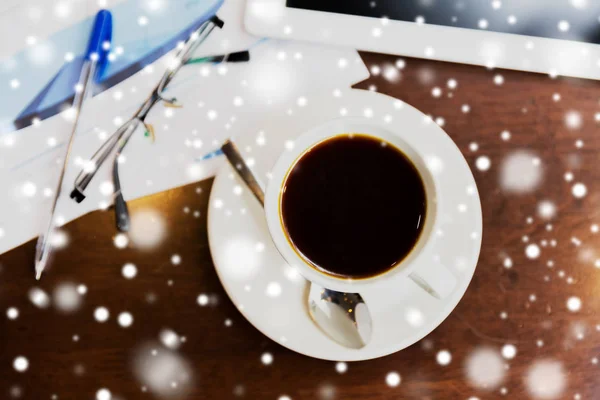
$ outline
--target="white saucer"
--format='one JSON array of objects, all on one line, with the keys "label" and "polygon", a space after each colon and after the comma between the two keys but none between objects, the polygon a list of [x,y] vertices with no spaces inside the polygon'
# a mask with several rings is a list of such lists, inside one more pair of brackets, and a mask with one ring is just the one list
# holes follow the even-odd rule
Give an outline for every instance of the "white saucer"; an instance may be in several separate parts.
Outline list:
[{"label": "white saucer", "polygon": [[481,242],[482,225],[481,206],[475,182],[468,165],[456,145],[440,127],[415,108],[398,100],[378,93],[350,89],[312,96],[301,100],[289,108],[273,110],[260,122],[245,122],[242,115],[234,125],[241,130],[235,140],[254,170],[266,182],[268,178],[268,172],[286,146],[293,146],[293,139],[312,127],[339,116],[365,116],[399,135],[423,155],[439,186],[441,226],[435,234],[428,259],[447,265],[459,282],[444,300],[435,299],[409,279],[393,285],[384,282],[374,290],[362,294],[370,309],[373,321],[373,334],[371,342],[360,350],[348,349],[332,341],[317,328],[309,317],[306,305],[306,281],[287,265],[272,243],[262,208],[228,164],[221,169],[214,182],[209,205],[208,230],[210,247],[215,267],[225,290],[244,316],[266,336],[292,350],[316,358],[337,361],[358,361],[384,356],[412,345],[435,329],[454,309],[466,290],[476,268]]}]

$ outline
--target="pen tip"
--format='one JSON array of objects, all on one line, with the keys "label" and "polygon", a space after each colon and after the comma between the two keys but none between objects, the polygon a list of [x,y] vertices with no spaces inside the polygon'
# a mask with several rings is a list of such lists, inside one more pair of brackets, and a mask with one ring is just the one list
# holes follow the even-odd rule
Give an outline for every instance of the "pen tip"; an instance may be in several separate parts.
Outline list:
[{"label": "pen tip", "polygon": [[35,279],[39,281],[44,270],[45,266],[45,265],[42,261],[35,263]]}]

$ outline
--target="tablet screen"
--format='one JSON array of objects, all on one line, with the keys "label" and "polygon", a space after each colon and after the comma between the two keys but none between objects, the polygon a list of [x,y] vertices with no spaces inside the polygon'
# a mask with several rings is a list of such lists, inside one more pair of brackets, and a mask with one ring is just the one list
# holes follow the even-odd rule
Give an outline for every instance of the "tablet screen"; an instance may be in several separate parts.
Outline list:
[{"label": "tablet screen", "polygon": [[414,22],[423,22],[429,24],[491,31],[557,39],[573,40],[590,43],[600,44],[600,2],[596,0],[401,0],[287,0],[287,7],[379,18],[385,17],[394,20]]}]

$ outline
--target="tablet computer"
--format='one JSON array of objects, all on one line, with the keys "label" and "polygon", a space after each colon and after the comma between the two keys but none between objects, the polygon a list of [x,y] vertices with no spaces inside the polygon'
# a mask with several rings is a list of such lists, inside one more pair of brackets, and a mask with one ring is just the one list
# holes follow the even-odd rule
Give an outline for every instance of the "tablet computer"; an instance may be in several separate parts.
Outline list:
[{"label": "tablet computer", "polygon": [[349,46],[362,50],[486,66],[545,73],[554,76],[561,75],[596,79],[600,78],[600,2],[589,0],[393,0],[248,0],[245,20],[246,30],[258,35],[296,39]]}]

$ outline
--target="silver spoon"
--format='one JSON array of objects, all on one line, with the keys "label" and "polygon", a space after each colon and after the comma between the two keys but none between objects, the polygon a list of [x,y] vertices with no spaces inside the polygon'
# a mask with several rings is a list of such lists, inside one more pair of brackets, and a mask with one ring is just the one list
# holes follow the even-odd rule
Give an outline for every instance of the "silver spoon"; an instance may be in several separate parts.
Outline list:
[{"label": "silver spoon", "polygon": [[[345,347],[359,349],[363,347],[370,341],[372,332],[372,322],[370,313],[364,299],[357,293],[347,293],[339,292],[325,288],[310,281],[310,287],[308,293],[308,308],[310,316],[317,326],[329,337]],[[259,182],[245,162],[235,143],[231,140],[227,140],[221,148],[229,162],[260,203],[264,208],[264,191]]]}]

